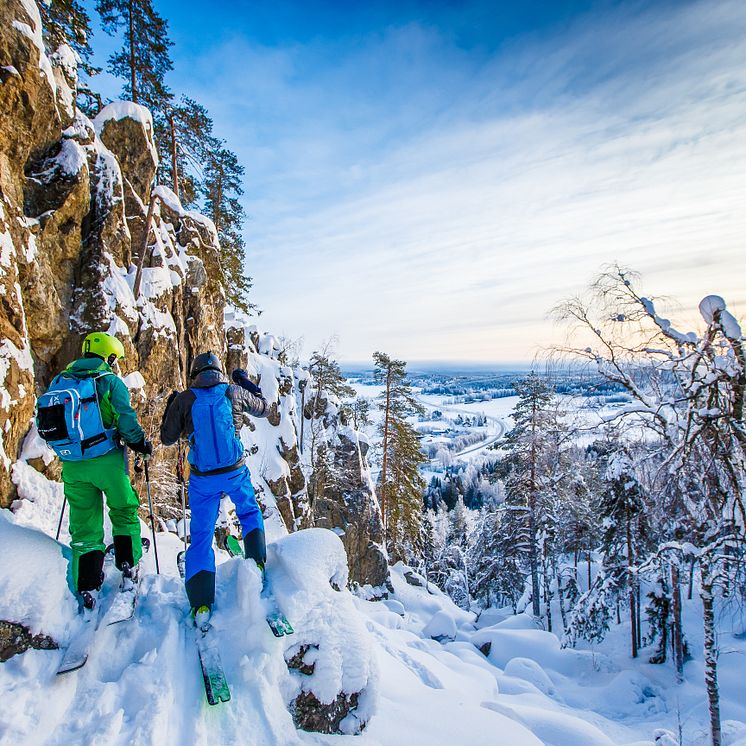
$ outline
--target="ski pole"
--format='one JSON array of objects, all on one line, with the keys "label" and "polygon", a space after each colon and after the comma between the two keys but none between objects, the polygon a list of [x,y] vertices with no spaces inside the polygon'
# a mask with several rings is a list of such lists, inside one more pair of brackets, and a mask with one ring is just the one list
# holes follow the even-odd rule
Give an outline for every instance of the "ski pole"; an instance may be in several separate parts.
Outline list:
[{"label": "ski pole", "polygon": [[183,452],[181,440],[179,441],[178,450],[177,473],[180,486],[180,492],[182,511],[183,531],[182,529],[184,546],[186,550],[187,543],[186,510],[185,483],[183,464]]},{"label": "ski pole", "polygon": [[59,538],[63,519],[66,505],[66,497],[63,496],[63,502],[60,514],[55,540],[59,541]]},{"label": "ski pole", "polygon": [[155,558],[156,568],[157,574],[160,574],[157,548],[156,535],[152,502],[151,491],[149,476],[148,460],[144,459],[144,465],[146,486],[148,501],[150,516],[151,528]]},{"label": "ski pole", "polygon": [[182,510],[182,522],[183,524],[182,535],[184,547],[178,554],[176,559],[179,575],[185,579],[186,569],[185,560],[186,556],[187,546],[186,509],[185,485],[183,465],[183,452],[182,443],[180,439],[178,446],[177,476],[180,486],[180,491]]}]

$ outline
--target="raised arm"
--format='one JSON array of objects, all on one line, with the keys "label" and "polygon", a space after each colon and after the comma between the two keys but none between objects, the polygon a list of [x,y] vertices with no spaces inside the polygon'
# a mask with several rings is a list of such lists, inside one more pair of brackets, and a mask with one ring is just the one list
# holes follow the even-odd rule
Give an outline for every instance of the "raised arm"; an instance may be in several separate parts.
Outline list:
[{"label": "raised arm", "polygon": [[161,443],[166,446],[174,445],[179,439],[185,430],[186,424],[186,416],[194,396],[190,391],[178,393],[174,392],[169,398],[160,427],[160,435]]}]

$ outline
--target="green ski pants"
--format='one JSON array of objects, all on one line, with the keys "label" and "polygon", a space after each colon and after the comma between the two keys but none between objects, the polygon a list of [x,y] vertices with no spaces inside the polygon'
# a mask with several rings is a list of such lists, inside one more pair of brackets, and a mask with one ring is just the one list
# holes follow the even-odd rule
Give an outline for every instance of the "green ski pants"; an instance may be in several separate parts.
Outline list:
[{"label": "green ski pants", "polygon": [[77,588],[79,559],[81,555],[96,550],[105,551],[103,523],[103,494],[105,494],[114,536],[122,535],[131,536],[134,562],[138,563],[142,555],[140,524],[137,514],[139,498],[127,474],[122,450],[117,448],[107,454],[87,460],[62,462],[62,475],[65,495],[69,504],[69,524],[73,557],[72,570],[73,584]]}]

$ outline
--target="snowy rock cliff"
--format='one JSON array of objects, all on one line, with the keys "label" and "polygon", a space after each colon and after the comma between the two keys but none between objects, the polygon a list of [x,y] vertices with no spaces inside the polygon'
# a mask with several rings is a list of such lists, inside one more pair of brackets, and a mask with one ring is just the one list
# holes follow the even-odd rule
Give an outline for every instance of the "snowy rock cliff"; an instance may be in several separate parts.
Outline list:
[{"label": "snowy rock cliff", "polygon": [[[156,433],[166,395],[185,384],[187,364],[197,352],[209,349],[225,353],[223,318],[225,295],[220,283],[218,238],[212,223],[202,215],[185,211],[166,187],[151,188],[157,163],[150,112],[130,102],[116,102],[105,107],[93,122],[74,109],[75,67],[66,48],[48,58],[43,49],[40,18],[34,3],[13,0],[0,8],[0,280],[2,341],[0,355],[0,506],[8,506],[16,495],[10,473],[31,424],[36,394],[44,390],[53,375],[78,354],[82,337],[94,328],[117,333],[128,352],[122,371],[133,391],[133,399],[150,437]],[[152,201],[151,229],[145,238],[146,219]]]},{"label": "snowy rock cliff", "polygon": [[[93,122],[73,108],[75,78],[69,71],[69,54],[44,55],[38,11],[33,3],[12,1],[0,10],[0,59],[3,79],[0,88],[1,145],[0,166],[0,278],[2,342],[0,349],[0,389],[0,505],[7,506],[14,497],[10,471],[30,426],[36,394],[45,388],[52,376],[78,353],[82,336],[98,327],[118,334],[128,351],[123,373],[139,371],[141,376],[128,379],[135,385],[143,382],[148,401],[157,402],[170,390],[184,383],[184,369],[195,349],[225,350],[221,316],[225,297],[213,270],[219,262],[216,231],[205,217],[187,214],[167,196],[156,201],[151,230],[142,256],[145,220],[151,197],[150,187],[157,165],[150,114],[140,106],[119,102],[106,107]],[[151,435],[160,412],[147,413],[139,406]]]},{"label": "snowy rock cliff", "polygon": [[[272,406],[267,420],[248,420],[242,434],[260,502],[275,536],[316,525],[336,530],[350,557],[350,581],[360,585],[382,586],[388,577],[377,504],[367,471],[366,444],[340,422],[338,406],[323,400],[323,412],[300,412],[300,391],[308,372],[289,365],[275,336],[261,333],[244,318],[225,313],[225,294],[220,279],[220,249],[214,224],[202,214],[185,210],[168,187],[153,185],[158,163],[150,111],[133,103],[121,101],[106,105],[93,121],[75,109],[76,68],[74,55],[66,46],[53,55],[44,54],[38,10],[31,0],[12,0],[0,7],[0,330],[0,507],[7,507],[18,497],[34,500],[26,461],[54,479],[59,467],[35,436],[32,426],[35,398],[61,368],[78,355],[82,338],[93,329],[109,330],[123,341],[127,355],[121,370],[148,436],[155,439],[168,393],[186,387],[188,365],[195,354],[209,349],[224,357],[228,368],[245,367]],[[175,449],[160,449],[152,465],[154,497],[160,519],[177,517],[177,488],[174,477]],[[300,419],[327,443],[337,478],[322,485],[313,474],[313,456],[299,450]],[[317,499],[312,507],[308,497],[308,482],[313,482]]]}]

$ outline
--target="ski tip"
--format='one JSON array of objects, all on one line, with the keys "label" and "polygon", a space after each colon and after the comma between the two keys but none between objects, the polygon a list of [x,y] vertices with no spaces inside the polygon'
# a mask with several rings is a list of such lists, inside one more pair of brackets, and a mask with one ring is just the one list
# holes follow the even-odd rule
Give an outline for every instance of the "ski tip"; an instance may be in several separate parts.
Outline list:
[{"label": "ski tip", "polygon": [[87,657],[82,659],[64,664],[66,663],[61,664],[56,673],[59,676],[68,673],[76,671],[82,668],[85,664],[87,660]]},{"label": "ski tip", "polygon": [[214,706],[223,702],[229,702],[231,698],[231,695],[227,685],[224,681],[221,683],[219,688],[214,688],[208,678],[205,678],[205,692],[208,704]]}]

